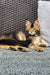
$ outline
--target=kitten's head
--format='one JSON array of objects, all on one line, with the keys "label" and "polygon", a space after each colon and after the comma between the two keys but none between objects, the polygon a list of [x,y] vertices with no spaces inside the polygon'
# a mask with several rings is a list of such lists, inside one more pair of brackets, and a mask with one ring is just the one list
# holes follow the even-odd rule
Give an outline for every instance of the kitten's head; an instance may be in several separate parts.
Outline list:
[{"label": "kitten's head", "polygon": [[40,25],[38,20],[37,20],[33,23],[32,23],[28,20],[26,20],[26,30],[28,33],[28,34],[32,35],[36,35],[40,28]]}]

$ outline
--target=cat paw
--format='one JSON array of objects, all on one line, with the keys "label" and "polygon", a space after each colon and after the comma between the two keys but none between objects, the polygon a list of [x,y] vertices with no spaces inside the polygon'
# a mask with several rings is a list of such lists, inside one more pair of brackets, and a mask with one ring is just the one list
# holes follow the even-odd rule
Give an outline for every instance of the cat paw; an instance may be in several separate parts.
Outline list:
[{"label": "cat paw", "polygon": [[47,44],[45,44],[44,47],[47,47]]},{"label": "cat paw", "polygon": [[27,48],[23,48],[22,51],[24,52],[28,52],[30,50]]},{"label": "cat paw", "polygon": [[11,47],[10,48],[12,51],[16,51],[16,49]]},{"label": "cat paw", "polygon": [[38,52],[43,52],[43,48],[39,48]]},{"label": "cat paw", "polygon": [[38,46],[45,47],[47,47],[47,44],[42,43],[38,43]]}]

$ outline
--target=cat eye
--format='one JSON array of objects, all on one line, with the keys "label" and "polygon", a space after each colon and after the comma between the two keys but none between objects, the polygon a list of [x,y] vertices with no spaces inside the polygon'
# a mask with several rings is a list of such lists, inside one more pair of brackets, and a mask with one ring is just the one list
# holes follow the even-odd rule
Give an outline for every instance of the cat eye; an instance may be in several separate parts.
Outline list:
[{"label": "cat eye", "polygon": [[33,30],[36,30],[34,27]]}]

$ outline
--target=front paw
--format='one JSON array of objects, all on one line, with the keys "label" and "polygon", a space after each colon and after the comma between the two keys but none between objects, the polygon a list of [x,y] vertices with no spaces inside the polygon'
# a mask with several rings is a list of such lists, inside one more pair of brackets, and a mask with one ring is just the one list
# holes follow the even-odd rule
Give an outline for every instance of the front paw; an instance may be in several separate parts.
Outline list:
[{"label": "front paw", "polygon": [[30,50],[27,48],[23,48],[22,51],[24,52],[28,52]]},{"label": "front paw", "polygon": [[36,50],[39,52],[43,52],[43,48],[40,48]]},{"label": "front paw", "polygon": [[38,46],[45,47],[47,47],[47,44],[42,43],[38,43]]},{"label": "front paw", "polygon": [[46,47],[47,47],[47,44],[43,45]]},{"label": "front paw", "polygon": [[9,48],[13,51],[16,51],[16,49],[12,47]]}]

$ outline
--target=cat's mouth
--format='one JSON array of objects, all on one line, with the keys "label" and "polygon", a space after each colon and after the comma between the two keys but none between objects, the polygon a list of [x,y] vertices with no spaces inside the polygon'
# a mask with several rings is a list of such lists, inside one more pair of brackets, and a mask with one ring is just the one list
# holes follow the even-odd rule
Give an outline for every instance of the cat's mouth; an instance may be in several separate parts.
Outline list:
[{"label": "cat's mouth", "polygon": [[30,35],[34,36],[36,34],[34,33],[29,32],[29,36]]}]

